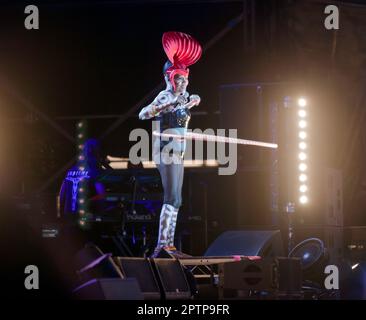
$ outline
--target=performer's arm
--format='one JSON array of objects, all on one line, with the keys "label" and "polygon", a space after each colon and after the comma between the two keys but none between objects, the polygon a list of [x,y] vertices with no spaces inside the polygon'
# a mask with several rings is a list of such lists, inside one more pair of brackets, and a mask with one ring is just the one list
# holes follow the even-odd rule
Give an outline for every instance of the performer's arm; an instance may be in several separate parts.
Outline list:
[{"label": "performer's arm", "polygon": [[194,94],[190,96],[190,100],[187,104],[187,108],[190,109],[194,106],[198,105],[199,104],[201,100],[199,96],[195,94]]},{"label": "performer's arm", "polygon": [[199,104],[200,102],[200,97],[197,95],[191,95],[190,97],[190,101],[185,104],[182,105],[176,108],[186,108],[190,109],[195,106]]},{"label": "performer's arm", "polygon": [[151,104],[143,108],[139,114],[139,119],[142,120],[150,119],[158,115],[163,111],[170,108],[174,107],[177,101],[177,97],[174,97],[172,94],[165,91],[162,91],[154,100]]}]

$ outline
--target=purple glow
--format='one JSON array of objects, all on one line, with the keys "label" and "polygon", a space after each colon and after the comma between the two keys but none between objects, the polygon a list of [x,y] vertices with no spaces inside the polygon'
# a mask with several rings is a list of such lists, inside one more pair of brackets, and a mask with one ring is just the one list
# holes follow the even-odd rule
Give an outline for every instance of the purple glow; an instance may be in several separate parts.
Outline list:
[{"label": "purple glow", "polygon": [[80,273],[82,273],[94,267],[98,264],[103,260],[112,256],[112,254],[111,253],[107,253],[96,259],[90,263],[89,264],[78,271]]}]

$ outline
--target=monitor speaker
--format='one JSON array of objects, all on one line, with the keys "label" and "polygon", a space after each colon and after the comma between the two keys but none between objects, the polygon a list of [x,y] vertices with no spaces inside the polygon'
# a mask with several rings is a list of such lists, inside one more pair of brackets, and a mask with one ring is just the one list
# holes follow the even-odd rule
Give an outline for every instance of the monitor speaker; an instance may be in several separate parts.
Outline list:
[{"label": "monitor speaker", "polygon": [[106,278],[123,278],[122,274],[112,258],[112,253],[103,253],[100,248],[92,244],[87,244],[84,248],[77,253],[75,259],[74,258],[75,265],[79,279],[83,282],[93,279]]},{"label": "monitor speaker", "polygon": [[152,300],[161,299],[161,294],[157,278],[154,273],[153,268],[149,259],[143,258],[118,257],[116,260],[117,263],[121,269],[123,275],[126,277],[136,278],[138,282],[145,300]]},{"label": "monitor speaker", "polygon": [[279,257],[277,258],[268,258],[252,260],[243,260],[232,262],[219,264],[219,296],[223,299],[229,290],[236,292],[236,297],[239,292],[259,291],[276,293],[279,296],[296,296],[301,297],[302,281],[302,276],[300,259],[294,258]]},{"label": "monitor speaker", "polygon": [[207,256],[230,256],[235,255],[270,257],[283,256],[284,251],[281,234],[279,230],[268,230],[264,231],[248,230],[242,231],[227,231],[220,235],[210,246],[206,251],[204,255]]},{"label": "monitor speaker", "polygon": [[153,260],[156,272],[160,280],[161,287],[165,297],[168,300],[187,299],[191,298],[191,288],[188,281],[186,274],[179,260],[175,259],[160,259],[158,258]]},{"label": "monitor speaker", "polygon": [[261,259],[252,261],[248,259],[249,260],[244,260],[219,264],[218,271],[219,280],[218,283],[218,293],[219,299],[233,299],[248,297],[250,292],[254,290],[257,291],[274,291],[278,287],[277,282],[277,266],[274,259]]},{"label": "monitor speaker", "polygon": [[83,284],[77,288],[73,292],[74,298],[78,300],[142,300],[143,298],[139,285],[136,279],[104,278],[106,279],[93,279]]}]

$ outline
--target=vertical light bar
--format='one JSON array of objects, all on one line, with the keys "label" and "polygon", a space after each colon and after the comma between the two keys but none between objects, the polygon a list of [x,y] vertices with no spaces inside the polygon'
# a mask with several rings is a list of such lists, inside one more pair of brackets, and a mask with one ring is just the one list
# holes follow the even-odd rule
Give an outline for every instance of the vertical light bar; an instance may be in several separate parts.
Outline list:
[{"label": "vertical light bar", "polygon": [[[78,148],[78,170],[83,172],[86,168],[86,162],[84,149],[85,145],[87,130],[87,124],[85,120],[82,120],[76,124],[76,136]],[[86,223],[85,220],[85,216],[87,209],[88,205],[87,200],[86,190],[87,184],[85,184],[84,179],[81,179],[79,183],[77,194],[78,194],[78,204],[79,226],[84,227]]]},{"label": "vertical light bar", "polygon": [[308,197],[308,176],[307,172],[308,168],[307,159],[308,161],[308,156],[307,151],[308,147],[307,136],[308,138],[307,127],[308,127],[307,114],[308,111],[306,107],[307,105],[307,100],[303,97],[298,98],[298,113],[297,111],[298,119],[298,180],[298,187],[299,197],[298,199],[300,204],[303,205],[307,204],[309,200]]}]

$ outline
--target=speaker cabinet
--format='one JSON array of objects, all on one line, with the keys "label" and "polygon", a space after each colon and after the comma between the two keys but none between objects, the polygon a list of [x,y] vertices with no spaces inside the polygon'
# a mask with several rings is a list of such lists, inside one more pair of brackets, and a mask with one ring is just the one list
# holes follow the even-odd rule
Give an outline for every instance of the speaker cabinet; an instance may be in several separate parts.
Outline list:
[{"label": "speaker cabinet", "polygon": [[75,289],[73,293],[75,299],[82,300],[142,300],[143,298],[139,285],[136,279],[128,279],[108,278],[103,279],[93,279],[87,282]]},{"label": "speaker cabinet", "polygon": [[251,256],[272,257],[279,256],[283,256],[283,247],[281,234],[279,230],[260,231],[250,230],[244,231],[227,231],[220,235],[210,246],[204,254],[206,256],[230,256],[234,255]]},{"label": "speaker cabinet", "polygon": [[112,258],[110,253],[105,254],[101,251],[99,247],[89,244],[77,253],[74,260],[74,264],[76,268],[79,279],[83,282],[93,279],[106,278],[123,278],[123,276],[118,266],[117,266]]},{"label": "speaker cabinet", "polygon": [[182,266],[179,260],[173,259],[153,259],[156,270],[160,280],[161,287],[166,299],[171,300],[183,299],[187,299],[191,298],[191,290],[186,276]]},{"label": "speaker cabinet", "polygon": [[254,261],[244,260],[220,264],[218,270],[219,280],[218,287],[219,299],[232,298],[238,298],[244,294],[243,298],[249,296],[249,292],[252,290],[261,291],[272,291],[276,290],[278,286],[277,281],[277,266],[274,259],[263,259]]},{"label": "speaker cabinet", "polygon": [[163,258],[151,259],[118,257],[116,260],[121,269],[122,273],[125,277],[135,278],[139,284],[145,300],[164,299],[174,300],[181,299],[189,299],[191,296],[191,289],[185,272],[178,259]]},{"label": "speaker cabinet", "polygon": [[249,291],[260,291],[272,293],[273,297],[278,296],[289,297],[302,296],[302,272],[300,259],[296,258],[291,258],[279,257],[277,258],[268,258],[256,260],[244,260],[219,264],[218,272],[219,276],[219,297],[224,298],[227,293],[231,292],[232,297],[238,297],[244,293],[244,297],[249,295]]},{"label": "speaker cabinet", "polygon": [[300,293],[302,289],[302,273],[301,258],[295,258],[277,257],[276,260],[278,272],[278,289],[282,294],[291,293]]},{"label": "speaker cabinet", "polygon": [[161,294],[159,286],[157,277],[156,277],[149,259],[139,258],[132,258],[118,257],[116,259],[117,263],[121,269],[122,273],[125,277],[135,278],[139,284],[140,287],[145,300],[152,300],[161,299]]}]

